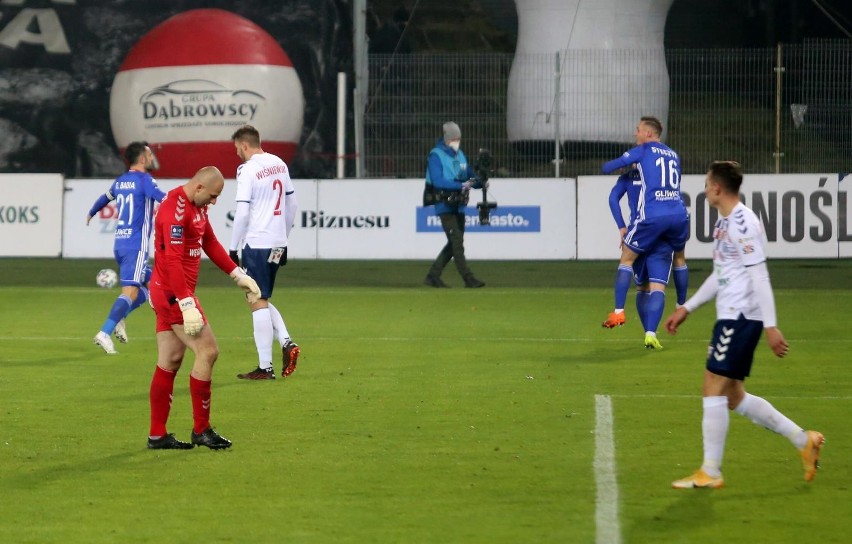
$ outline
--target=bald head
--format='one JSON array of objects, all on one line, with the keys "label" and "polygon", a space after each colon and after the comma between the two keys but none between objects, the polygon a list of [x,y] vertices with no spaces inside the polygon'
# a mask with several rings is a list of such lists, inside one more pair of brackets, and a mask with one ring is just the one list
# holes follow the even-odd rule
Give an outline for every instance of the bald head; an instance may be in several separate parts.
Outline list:
[{"label": "bald head", "polygon": [[198,170],[192,179],[196,180],[208,188],[214,188],[218,186],[220,190],[224,185],[224,180],[223,176],[216,166],[205,166]]},{"label": "bald head", "polygon": [[210,204],[215,204],[216,200],[221,193],[224,187],[224,178],[219,170],[214,166],[205,166],[198,170],[195,174],[184,186],[186,194],[193,202],[196,206],[201,207]]}]

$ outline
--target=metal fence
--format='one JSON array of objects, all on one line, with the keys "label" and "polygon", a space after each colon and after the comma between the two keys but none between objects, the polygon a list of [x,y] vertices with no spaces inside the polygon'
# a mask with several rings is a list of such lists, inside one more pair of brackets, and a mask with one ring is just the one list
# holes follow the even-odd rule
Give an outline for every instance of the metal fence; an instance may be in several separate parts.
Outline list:
[{"label": "metal fence", "polygon": [[526,177],[576,176],[598,173],[601,163],[619,155],[632,144],[632,133],[639,115],[650,114],[665,118],[665,142],[680,153],[684,174],[702,174],[713,159],[737,159],[749,173],[852,172],[852,41],[817,41],[768,49],[708,50],[673,50],[659,51],[581,51],[522,58],[504,54],[372,55],[369,60],[369,81],[364,120],[364,161],[366,177],[422,177],[427,153],[440,135],[442,122],[454,120],[462,127],[462,145],[470,158],[480,146],[491,150],[499,176]]}]

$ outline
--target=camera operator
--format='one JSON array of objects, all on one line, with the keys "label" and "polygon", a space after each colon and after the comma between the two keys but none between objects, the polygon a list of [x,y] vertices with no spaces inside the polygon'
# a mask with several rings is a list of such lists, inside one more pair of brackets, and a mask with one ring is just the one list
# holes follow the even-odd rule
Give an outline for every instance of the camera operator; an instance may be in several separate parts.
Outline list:
[{"label": "camera operator", "polygon": [[[460,148],[461,132],[459,126],[454,122],[446,122],[443,126],[443,138],[439,138],[435,146],[429,153],[426,174],[426,186],[429,202],[434,202],[435,214],[439,217],[448,241],[437,256],[424,281],[426,285],[437,288],[448,287],[441,279],[441,273],[451,259],[455,261],[455,265],[467,288],[478,288],[486,285],[474,276],[467,264],[464,252],[465,208],[469,199],[470,188],[482,189],[488,185],[480,179]],[[427,195],[424,195],[424,204],[427,204]]]}]

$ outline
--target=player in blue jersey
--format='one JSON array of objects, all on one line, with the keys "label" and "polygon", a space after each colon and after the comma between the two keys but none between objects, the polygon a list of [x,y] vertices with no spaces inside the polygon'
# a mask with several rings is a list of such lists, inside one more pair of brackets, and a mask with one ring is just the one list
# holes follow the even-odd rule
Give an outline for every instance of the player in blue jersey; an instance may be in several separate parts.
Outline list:
[{"label": "player in blue jersey", "polygon": [[122,290],[113,305],[101,329],[92,340],[108,354],[117,353],[110,336],[114,333],[119,342],[128,342],[125,324],[126,316],[148,299],[147,283],[152,275],[148,260],[153,224],[154,204],[163,200],[165,193],[159,188],[149,172],[156,167],[156,157],[145,142],[133,142],[125,149],[125,158],[130,166],[128,171],[116,179],[105,193],[98,198],[87,214],[87,225],[98,212],[111,201],[115,201],[117,214],[114,244],[114,255],[118,266]]},{"label": "player in blue jersey", "polygon": [[[639,255],[633,263],[633,276],[636,287],[636,308],[646,335],[653,333],[653,337],[645,344],[648,349],[661,349],[660,341],[652,342],[656,337],[656,328],[652,330],[648,323],[647,305],[650,294],[651,278],[665,288],[672,268],[673,251],[669,243],[661,242],[652,251]],[[642,185],[638,169],[633,169],[621,175],[612,188],[608,200],[612,216],[619,230],[620,248],[628,230],[637,219]],[[678,307],[685,302],[688,278],[684,252],[680,251],[679,258],[683,261],[681,266],[675,269],[674,276]],[[626,194],[629,213],[628,223],[625,223],[621,206],[621,200]]]},{"label": "player in blue jersey", "polygon": [[[681,168],[678,154],[660,141],[663,130],[661,122],[656,117],[642,117],[636,127],[635,136],[636,145],[618,158],[603,164],[602,173],[609,174],[621,168],[637,168],[640,183],[635,220],[623,237],[622,251],[615,283],[615,307],[603,324],[607,329],[625,324],[624,307],[633,274],[633,265],[639,255],[654,252],[661,243],[668,244],[676,254],[676,263],[685,275],[685,262],[682,258],[689,231],[688,213],[681,197]],[[646,331],[655,331],[661,321],[665,303],[665,285],[657,282],[652,276],[649,287],[650,291],[646,307],[647,313]],[[654,332],[646,333],[645,342],[646,347],[657,349],[661,348]]]}]

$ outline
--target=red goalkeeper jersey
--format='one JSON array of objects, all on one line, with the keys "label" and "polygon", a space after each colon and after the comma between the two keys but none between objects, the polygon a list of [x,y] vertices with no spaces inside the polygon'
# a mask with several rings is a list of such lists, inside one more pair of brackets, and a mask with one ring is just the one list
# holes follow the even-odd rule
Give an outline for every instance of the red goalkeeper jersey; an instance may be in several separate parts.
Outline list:
[{"label": "red goalkeeper jersey", "polygon": [[173,296],[179,300],[193,295],[196,287],[202,251],[221,269],[227,273],[232,272],[236,267],[226,251],[216,237],[208,220],[207,206],[198,207],[189,199],[182,186],[169,191],[160,206],[155,218],[154,237],[154,269],[151,281],[152,288],[161,289],[166,292],[167,297]]}]

